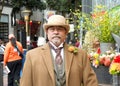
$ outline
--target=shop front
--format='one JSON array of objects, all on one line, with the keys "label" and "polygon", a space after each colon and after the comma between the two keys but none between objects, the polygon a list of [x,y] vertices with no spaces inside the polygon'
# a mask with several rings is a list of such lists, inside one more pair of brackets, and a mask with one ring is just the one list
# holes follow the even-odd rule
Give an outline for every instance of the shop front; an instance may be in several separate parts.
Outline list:
[{"label": "shop front", "polygon": [[31,44],[32,43],[34,47],[37,47],[36,43],[37,44],[38,35],[40,31],[39,30],[40,22],[38,21],[30,21],[28,26],[29,26],[28,32],[29,36],[27,37],[26,38],[25,24],[24,20],[19,20],[16,22],[16,26],[17,38],[19,42],[20,40],[21,44],[22,42],[23,48],[28,48],[26,46]]}]

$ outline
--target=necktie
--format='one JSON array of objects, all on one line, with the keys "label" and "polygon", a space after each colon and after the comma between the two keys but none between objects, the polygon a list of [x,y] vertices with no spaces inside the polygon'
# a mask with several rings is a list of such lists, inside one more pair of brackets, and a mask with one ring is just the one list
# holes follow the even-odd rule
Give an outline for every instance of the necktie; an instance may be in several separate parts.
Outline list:
[{"label": "necktie", "polygon": [[56,52],[56,56],[55,60],[56,64],[61,65],[63,61],[62,58],[61,53],[61,49],[64,47],[60,47],[56,49],[50,44],[50,47]]},{"label": "necktie", "polygon": [[56,55],[56,56],[55,60],[56,64],[61,65],[63,61],[61,55],[61,51],[62,47],[61,47],[57,49],[55,49]]}]

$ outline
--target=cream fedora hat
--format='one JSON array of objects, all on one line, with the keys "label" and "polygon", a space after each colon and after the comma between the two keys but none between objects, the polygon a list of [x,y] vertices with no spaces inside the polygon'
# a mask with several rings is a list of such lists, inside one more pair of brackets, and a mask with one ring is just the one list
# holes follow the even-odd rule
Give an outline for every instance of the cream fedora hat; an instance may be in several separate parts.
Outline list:
[{"label": "cream fedora hat", "polygon": [[68,34],[70,28],[69,24],[67,24],[66,20],[63,16],[59,15],[53,15],[51,16],[50,16],[47,23],[43,24],[43,27],[45,31],[46,31],[48,27],[53,26],[61,26],[65,28]]}]

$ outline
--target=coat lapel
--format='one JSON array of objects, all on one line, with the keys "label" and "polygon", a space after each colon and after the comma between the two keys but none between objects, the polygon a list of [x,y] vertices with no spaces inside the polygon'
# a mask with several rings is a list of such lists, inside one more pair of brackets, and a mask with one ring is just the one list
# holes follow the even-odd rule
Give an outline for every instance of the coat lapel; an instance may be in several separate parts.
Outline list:
[{"label": "coat lapel", "polygon": [[[44,53],[43,57],[45,64],[52,79],[54,85],[52,86],[55,86],[55,81],[54,68],[52,61],[52,59],[50,49],[48,43],[47,45],[43,47],[43,55]],[[72,63],[73,57],[73,53],[69,52],[68,49],[68,45],[67,44],[63,45],[66,47],[64,47],[65,59],[65,64],[66,78],[66,86],[68,86],[68,82],[69,74]]]},{"label": "coat lapel", "polygon": [[65,43],[65,51],[64,49],[65,53],[65,62],[66,66],[65,64],[66,72],[66,86],[68,86],[68,82],[70,69],[72,64],[73,57],[73,53],[72,53],[68,51],[68,47]]},{"label": "coat lapel", "polygon": [[43,55],[44,53],[43,57],[45,64],[51,77],[54,85],[52,86],[55,86],[55,81],[54,68],[52,61],[52,59],[50,49],[48,43],[47,45],[43,47]]}]

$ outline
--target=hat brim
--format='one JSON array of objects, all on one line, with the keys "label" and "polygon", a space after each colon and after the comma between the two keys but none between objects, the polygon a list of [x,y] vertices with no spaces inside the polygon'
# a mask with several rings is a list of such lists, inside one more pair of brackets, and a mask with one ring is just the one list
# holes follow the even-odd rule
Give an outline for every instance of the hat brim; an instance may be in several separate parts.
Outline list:
[{"label": "hat brim", "polygon": [[64,25],[62,23],[62,25],[50,24],[44,24],[43,26],[45,33],[47,31],[48,27],[53,26],[61,26],[65,28],[68,34],[70,27],[68,24]]}]

